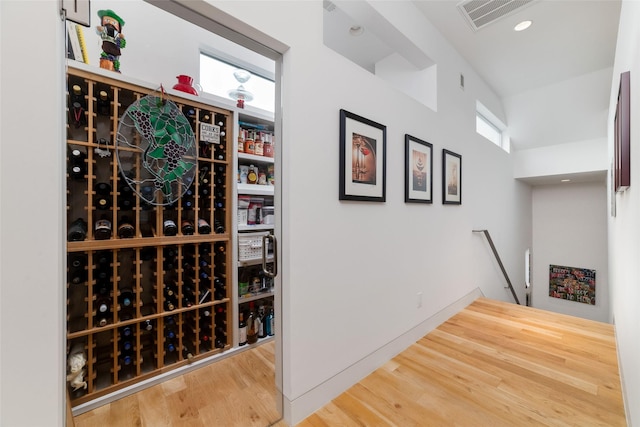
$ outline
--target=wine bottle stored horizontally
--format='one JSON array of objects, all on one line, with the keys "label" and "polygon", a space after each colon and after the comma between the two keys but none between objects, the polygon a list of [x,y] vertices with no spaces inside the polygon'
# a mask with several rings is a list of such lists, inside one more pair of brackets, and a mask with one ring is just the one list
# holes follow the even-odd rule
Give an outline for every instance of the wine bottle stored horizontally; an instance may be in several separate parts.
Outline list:
[{"label": "wine bottle stored horizontally", "polygon": [[195,229],[192,221],[186,219],[182,221],[181,230],[183,235],[193,235],[195,231]]},{"label": "wine bottle stored horizontally", "polygon": [[94,189],[96,194],[94,198],[94,204],[96,209],[103,210],[107,210],[111,209],[112,204],[112,200],[111,191],[112,188],[110,184],[105,182],[100,182],[95,184]]},{"label": "wine bottle stored horizontally", "polygon": [[68,279],[69,283],[75,284],[79,284],[85,282],[87,278],[87,272],[86,268],[87,264],[87,256],[83,254],[70,254],[68,261],[69,270]]},{"label": "wine bottle stored horizontally", "polygon": [[118,205],[121,210],[132,210],[136,206],[135,195],[133,190],[126,181],[122,180],[118,187]]},{"label": "wine bottle stored horizontally", "polygon": [[110,116],[110,112],[111,106],[109,95],[106,91],[102,90],[99,93],[97,100],[97,111],[99,115],[106,116]]},{"label": "wine bottle stored horizontally", "polygon": [[190,363],[192,362],[194,358],[193,353],[188,347],[188,346],[183,344],[182,351],[182,355],[184,360],[188,360],[189,364]]},{"label": "wine bottle stored horizontally", "polygon": [[104,296],[98,298],[96,302],[96,324],[102,327],[107,325],[111,319],[111,300],[108,296]]},{"label": "wine bottle stored horizontally", "polygon": [[86,239],[87,229],[87,222],[83,218],[79,218],[74,221],[70,224],[68,231],[68,241],[82,241]]},{"label": "wine bottle stored horizontally", "polygon": [[119,298],[122,310],[133,310],[135,307],[135,293],[129,288],[125,288],[120,291],[120,298]]},{"label": "wine bottle stored horizontally", "polygon": [[188,189],[183,195],[181,199],[181,204],[183,209],[188,210],[192,210],[195,206],[195,201],[192,189]]},{"label": "wine bottle stored horizontally", "polygon": [[95,222],[94,233],[94,238],[97,240],[103,240],[110,239],[112,234],[112,227],[111,222],[106,215],[102,215],[102,217]]},{"label": "wine bottle stored horizontally", "polygon": [[135,235],[135,228],[132,224],[127,216],[123,216],[118,225],[117,233],[120,238],[133,238]]},{"label": "wine bottle stored horizontally", "polygon": [[87,173],[87,163],[86,165],[87,154],[76,147],[75,149],[70,150],[69,155],[69,163],[68,172],[71,179],[78,180],[84,180]]},{"label": "wine bottle stored horizontally", "polygon": [[176,224],[174,220],[172,219],[165,219],[163,223],[163,234],[166,236],[175,236],[177,233],[178,229]]},{"label": "wine bottle stored horizontally", "polygon": [[73,85],[70,95],[70,106],[69,110],[70,118],[70,122],[73,123],[76,128],[78,128],[86,124],[86,115],[87,105],[84,90],[78,85]]},{"label": "wine bottle stored horizontally", "polygon": [[199,218],[198,221],[198,233],[201,234],[210,234],[212,230],[210,225],[209,224],[205,219]]}]

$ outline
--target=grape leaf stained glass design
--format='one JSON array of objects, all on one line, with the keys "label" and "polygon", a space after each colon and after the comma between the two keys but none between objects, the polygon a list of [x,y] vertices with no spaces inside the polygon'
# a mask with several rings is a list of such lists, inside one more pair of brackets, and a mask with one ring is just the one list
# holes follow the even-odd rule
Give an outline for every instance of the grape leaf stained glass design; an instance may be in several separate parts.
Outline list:
[{"label": "grape leaf stained glass design", "polygon": [[196,171],[196,147],[194,134],[189,122],[178,106],[165,96],[157,96],[150,94],[131,104],[120,118],[118,129],[116,147],[118,162],[122,176],[130,187],[147,203],[153,205],[166,205],[173,204],[188,190],[194,179]]}]

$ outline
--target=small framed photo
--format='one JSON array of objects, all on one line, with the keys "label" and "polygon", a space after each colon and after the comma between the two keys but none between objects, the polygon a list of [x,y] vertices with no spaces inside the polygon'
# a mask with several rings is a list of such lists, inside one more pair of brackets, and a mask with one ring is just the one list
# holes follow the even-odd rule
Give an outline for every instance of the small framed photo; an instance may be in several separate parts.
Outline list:
[{"label": "small framed photo", "polygon": [[455,153],[445,149],[443,149],[443,159],[442,170],[443,178],[442,182],[443,198],[443,204],[455,204],[459,205],[462,203],[461,192],[461,179],[462,175],[461,170],[461,155]]},{"label": "small framed photo", "polygon": [[386,126],[341,109],[340,114],[340,169],[339,200],[347,200],[385,202],[386,196]]},{"label": "small framed photo", "polygon": [[432,203],[433,179],[433,158],[432,154],[433,150],[432,144],[414,137],[407,134],[405,136],[405,203]]}]

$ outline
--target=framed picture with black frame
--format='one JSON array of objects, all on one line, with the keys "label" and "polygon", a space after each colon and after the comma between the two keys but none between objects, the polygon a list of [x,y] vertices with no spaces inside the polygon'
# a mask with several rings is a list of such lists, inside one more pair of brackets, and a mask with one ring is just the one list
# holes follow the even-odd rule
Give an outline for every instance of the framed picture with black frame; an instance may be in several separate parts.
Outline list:
[{"label": "framed picture with black frame", "polygon": [[433,181],[433,148],[432,144],[407,134],[405,134],[405,203],[432,203]]},{"label": "framed picture with black frame", "polygon": [[339,200],[367,201],[385,202],[386,198],[386,126],[342,109],[340,109],[340,166]]},{"label": "framed picture with black frame", "polygon": [[447,204],[460,205],[462,202],[461,189],[462,191],[462,184],[461,180],[462,174],[462,162],[461,155],[445,149],[443,149],[442,164],[442,203]]},{"label": "framed picture with black frame", "polygon": [[630,71],[621,73],[620,78],[619,89],[614,122],[614,150],[615,172],[614,176],[615,186],[615,191],[620,192],[625,191],[630,185]]}]

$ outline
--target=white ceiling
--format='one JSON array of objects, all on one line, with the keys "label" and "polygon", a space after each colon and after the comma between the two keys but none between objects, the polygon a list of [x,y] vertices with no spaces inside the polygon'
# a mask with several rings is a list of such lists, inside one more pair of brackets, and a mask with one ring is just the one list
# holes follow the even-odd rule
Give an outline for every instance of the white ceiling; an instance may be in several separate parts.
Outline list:
[{"label": "white ceiling", "polygon": [[[513,149],[524,149],[606,137],[608,107],[621,1],[617,0],[539,0],[476,31],[472,29],[458,9],[456,0],[414,0],[413,2],[426,19],[431,22],[468,62],[502,100]],[[344,14],[338,9],[331,12],[326,11],[328,4],[325,0],[325,43],[362,66],[373,72],[373,64],[394,51],[383,35],[365,31],[364,37],[349,37],[344,28],[367,18]],[[534,25],[522,32],[514,32],[513,26],[524,19],[532,20]],[[349,9],[343,2],[335,2]]]}]

